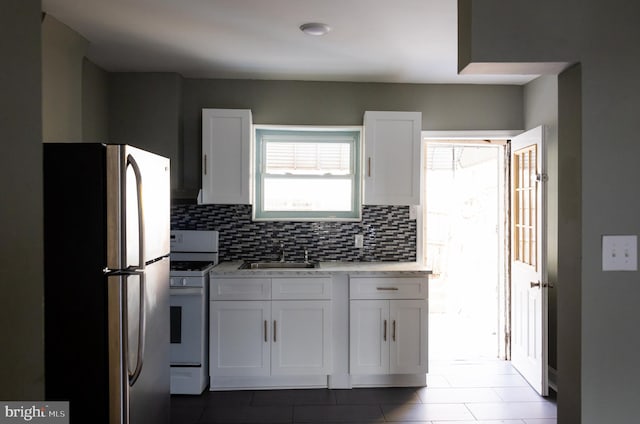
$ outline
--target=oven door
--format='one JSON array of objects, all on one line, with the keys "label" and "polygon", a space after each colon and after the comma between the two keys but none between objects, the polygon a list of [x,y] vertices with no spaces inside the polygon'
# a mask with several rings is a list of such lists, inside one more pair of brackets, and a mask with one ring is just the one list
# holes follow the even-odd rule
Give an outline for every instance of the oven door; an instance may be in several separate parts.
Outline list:
[{"label": "oven door", "polygon": [[204,288],[170,288],[170,362],[172,366],[201,366],[206,356],[205,346],[206,330],[206,302]]}]

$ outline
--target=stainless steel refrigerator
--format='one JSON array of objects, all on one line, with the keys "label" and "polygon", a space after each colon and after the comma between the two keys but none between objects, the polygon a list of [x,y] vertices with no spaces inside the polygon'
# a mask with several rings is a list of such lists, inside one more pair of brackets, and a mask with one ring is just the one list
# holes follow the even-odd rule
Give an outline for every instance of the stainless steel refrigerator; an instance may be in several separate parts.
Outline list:
[{"label": "stainless steel refrigerator", "polygon": [[43,148],[45,285],[45,394],[47,400],[70,401],[70,423],[141,424],[169,423],[169,275],[170,165],[168,159],[130,146],[80,143],[45,144]]}]

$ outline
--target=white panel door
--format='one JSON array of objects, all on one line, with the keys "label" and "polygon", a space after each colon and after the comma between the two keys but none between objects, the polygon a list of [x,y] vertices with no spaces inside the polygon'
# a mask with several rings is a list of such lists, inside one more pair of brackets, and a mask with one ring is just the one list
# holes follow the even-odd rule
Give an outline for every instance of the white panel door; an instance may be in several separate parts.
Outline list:
[{"label": "white panel door", "polygon": [[409,374],[426,373],[428,369],[428,308],[426,300],[390,300],[390,335],[391,341],[389,345],[390,349],[390,364],[389,373],[394,374]]},{"label": "white panel door", "polygon": [[210,332],[211,336],[210,347],[210,373],[212,377],[221,376],[270,376],[270,301],[212,301],[210,311]]},{"label": "white panel door", "polygon": [[351,300],[350,305],[350,374],[356,375],[369,374],[388,374],[389,370],[389,300]]},{"label": "white panel door", "polygon": [[511,251],[511,302],[512,306],[511,339],[511,350],[512,364],[538,393],[544,396],[548,395],[547,316],[548,287],[546,280],[545,224],[545,189],[546,183],[543,127],[537,127],[514,138],[511,142],[511,196],[512,200],[511,217],[512,246]]},{"label": "white panel door", "polygon": [[292,300],[288,301],[272,301],[271,371],[272,375],[318,375],[331,374],[331,301],[305,301]]}]

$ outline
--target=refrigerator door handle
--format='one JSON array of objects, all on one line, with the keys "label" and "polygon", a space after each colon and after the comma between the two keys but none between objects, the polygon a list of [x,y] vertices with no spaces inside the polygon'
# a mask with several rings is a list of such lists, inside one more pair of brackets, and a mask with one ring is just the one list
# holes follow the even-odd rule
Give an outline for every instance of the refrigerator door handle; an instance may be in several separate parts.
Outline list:
[{"label": "refrigerator door handle", "polygon": [[142,270],[145,268],[145,251],[144,244],[145,240],[144,233],[144,225],[143,202],[142,196],[143,192],[141,171],[137,163],[131,154],[128,154],[126,161],[126,165],[131,167],[134,173],[136,180],[137,202],[138,228],[138,238],[139,260],[139,265],[136,267],[128,267],[130,268],[134,268]]},{"label": "refrigerator door handle", "polygon": [[[139,288],[140,292],[139,299],[138,317],[139,321],[138,334],[138,346],[136,358],[136,365],[134,371],[130,373],[128,365],[127,366],[129,385],[133,386],[139,377],[142,370],[145,351],[146,325],[145,289],[145,274],[141,271],[139,274]],[[128,330],[129,326],[127,308],[124,308],[123,321],[124,319],[124,335],[128,334]],[[126,282],[124,288],[125,298],[128,291],[128,278],[124,277]],[[127,363],[129,362],[129,358],[127,358]]]}]

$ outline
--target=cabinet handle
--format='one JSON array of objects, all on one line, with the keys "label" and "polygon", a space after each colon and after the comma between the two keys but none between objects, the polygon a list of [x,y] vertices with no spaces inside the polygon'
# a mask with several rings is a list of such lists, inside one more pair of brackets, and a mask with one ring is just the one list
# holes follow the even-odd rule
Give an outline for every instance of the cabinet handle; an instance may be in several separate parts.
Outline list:
[{"label": "cabinet handle", "polygon": [[381,291],[396,291],[399,289],[396,287],[376,287],[376,290]]},{"label": "cabinet handle", "polygon": [[204,175],[207,175],[207,157],[205,153],[204,158],[204,166],[203,164]]},{"label": "cabinet handle", "polygon": [[267,327],[268,325],[267,320],[264,320],[264,341],[265,343],[268,342],[267,331]]},{"label": "cabinet handle", "polygon": [[393,320],[392,327],[392,339],[395,343],[396,339],[396,320]]},{"label": "cabinet handle", "polygon": [[383,331],[383,339],[386,343],[387,339],[387,320],[384,320]]},{"label": "cabinet handle", "polygon": [[367,165],[368,171],[367,170],[368,177],[371,177],[371,157],[368,157]]},{"label": "cabinet handle", "polygon": [[274,320],[273,325],[273,341],[274,343],[277,342],[277,324],[276,320]]}]

